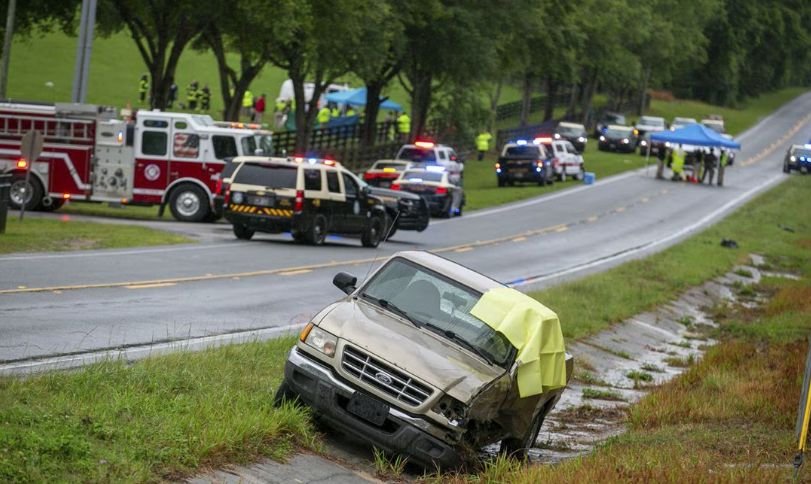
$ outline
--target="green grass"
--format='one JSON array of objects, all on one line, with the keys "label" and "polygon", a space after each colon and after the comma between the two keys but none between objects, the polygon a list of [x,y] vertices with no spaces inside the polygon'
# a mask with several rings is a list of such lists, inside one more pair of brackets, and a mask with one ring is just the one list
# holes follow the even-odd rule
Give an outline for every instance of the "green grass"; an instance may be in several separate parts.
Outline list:
[{"label": "green grass", "polygon": [[158,217],[158,206],[140,206],[128,205],[112,206],[106,203],[71,202],[60,208],[58,213],[63,213],[81,215],[98,216],[139,220],[174,220],[171,216],[168,209],[165,212],[163,217]]},{"label": "green grass", "polygon": [[46,251],[59,251],[115,248],[190,243],[191,239],[180,235],[144,227],[106,224],[37,218],[28,218],[20,223],[16,212],[10,212],[5,235],[0,233],[0,253]]},{"label": "green grass", "polygon": [[297,445],[319,448],[307,411],[293,406],[273,407],[274,393],[281,379],[286,353],[295,341],[292,337],[266,342],[231,346],[194,353],[182,353],[148,359],[131,365],[121,362],[102,363],[71,373],[56,373],[24,379],[0,378],[0,482],[141,482],[179,479],[202,467],[249,461],[260,456],[283,458]]},{"label": "green grass", "polygon": [[[681,243],[654,256],[627,263],[602,273],[531,294],[557,312],[562,322],[564,334],[567,338],[580,338],[600,331],[614,323],[651,309],[670,300],[678,293],[729,271],[737,264],[747,263],[749,253],[770,254],[775,256],[771,262],[777,270],[798,271],[810,248],[798,245],[797,240],[811,239],[811,226],[804,211],[791,209],[806,205],[811,195],[811,186],[801,177],[792,177],[786,182],[753,200],[721,222]],[[737,249],[729,249],[719,246],[722,238],[733,238],[741,246]],[[779,228],[777,221],[796,228],[793,234]]]},{"label": "green grass", "polygon": [[614,390],[601,389],[587,388],[582,389],[582,397],[585,399],[593,399],[615,401],[623,401],[625,400],[620,393]]}]

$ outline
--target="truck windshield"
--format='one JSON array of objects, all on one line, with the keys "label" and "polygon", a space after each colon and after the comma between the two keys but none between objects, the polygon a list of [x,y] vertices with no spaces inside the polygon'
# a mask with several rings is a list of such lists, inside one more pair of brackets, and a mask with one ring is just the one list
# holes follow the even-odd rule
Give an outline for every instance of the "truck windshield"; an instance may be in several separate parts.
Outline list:
[{"label": "truck windshield", "polygon": [[622,129],[617,128],[615,129],[610,129],[606,130],[605,135],[606,137],[617,138],[621,138],[628,137],[632,134],[632,130],[630,128]]},{"label": "truck windshield", "polygon": [[287,188],[296,189],[297,167],[293,166],[269,165],[253,163],[244,163],[237,172],[233,182],[236,183],[262,186],[273,189],[276,188]]},{"label": "truck windshield", "polygon": [[403,160],[408,160],[418,162],[435,162],[436,158],[435,149],[426,149],[415,147],[403,147],[397,157],[397,158]]},{"label": "truck windshield", "polygon": [[359,292],[364,299],[384,308],[393,307],[395,313],[407,316],[414,324],[432,331],[472,351],[492,363],[505,368],[510,365],[515,352],[514,348],[505,337],[474,316],[469,313],[480,298],[481,294],[449,278],[402,258],[394,258],[381,269]]},{"label": "truck windshield", "polygon": [[540,150],[538,146],[532,145],[517,145],[515,146],[510,146],[506,147],[503,156],[512,157],[523,157],[536,159],[541,157]]}]

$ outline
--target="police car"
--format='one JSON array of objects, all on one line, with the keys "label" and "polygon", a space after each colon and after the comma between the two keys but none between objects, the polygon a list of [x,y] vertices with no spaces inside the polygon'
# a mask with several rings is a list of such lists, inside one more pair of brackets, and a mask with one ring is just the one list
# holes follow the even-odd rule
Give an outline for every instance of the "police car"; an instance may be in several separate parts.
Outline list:
[{"label": "police car", "polygon": [[787,152],[784,159],[783,170],[785,173],[789,173],[794,170],[799,171],[804,174],[811,172],[811,144],[807,144],[803,145],[792,145]]},{"label": "police car", "polygon": [[461,216],[465,201],[464,192],[458,177],[450,173],[441,166],[431,165],[424,168],[406,170],[401,175],[392,185],[392,189],[417,194],[427,201],[432,215],[443,217]]},{"label": "police car", "polygon": [[236,238],[250,240],[256,232],[279,233],[289,231],[296,241],[317,245],[322,244],[328,234],[358,235],[364,247],[376,247],[385,237],[387,218],[384,202],[367,188],[361,186],[357,178],[334,161],[311,158],[239,157],[234,160],[237,165],[225,195],[225,217],[233,226]]},{"label": "police car", "polygon": [[635,151],[638,141],[637,132],[633,127],[618,125],[609,125],[598,138],[598,149],[602,151],[614,151],[630,153]]},{"label": "police car", "polygon": [[502,147],[502,152],[495,166],[498,186],[512,185],[517,182],[528,182],[537,183],[542,186],[554,183],[555,172],[552,162],[552,156],[541,142],[530,143],[523,139],[507,143]]},{"label": "police car", "polygon": [[403,171],[414,166],[414,162],[402,160],[378,160],[367,170],[363,174],[363,180],[370,185],[385,188],[389,188],[392,182],[398,178]]},{"label": "police car", "polygon": [[450,174],[461,176],[464,169],[464,165],[452,147],[435,143],[431,141],[416,141],[415,143],[403,145],[399,150],[395,158],[399,160],[412,161],[415,167],[423,168],[432,165],[438,165],[446,169]]}]

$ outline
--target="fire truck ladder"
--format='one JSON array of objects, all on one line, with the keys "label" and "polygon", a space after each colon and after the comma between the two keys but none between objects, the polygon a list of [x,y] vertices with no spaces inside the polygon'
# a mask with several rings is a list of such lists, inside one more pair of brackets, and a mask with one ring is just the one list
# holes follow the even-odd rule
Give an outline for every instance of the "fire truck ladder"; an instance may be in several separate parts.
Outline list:
[{"label": "fire truck ladder", "polygon": [[78,120],[11,115],[0,115],[0,137],[7,139],[21,139],[24,134],[31,130],[40,131],[44,136],[46,142],[89,144],[94,143],[94,134],[95,120]]}]

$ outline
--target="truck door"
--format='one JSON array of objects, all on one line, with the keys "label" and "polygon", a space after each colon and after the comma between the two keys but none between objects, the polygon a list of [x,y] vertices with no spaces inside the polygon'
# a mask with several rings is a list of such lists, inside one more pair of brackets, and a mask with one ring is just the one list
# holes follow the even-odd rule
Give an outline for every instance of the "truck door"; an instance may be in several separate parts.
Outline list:
[{"label": "truck door", "polygon": [[346,201],[343,205],[341,227],[341,231],[346,232],[358,232],[363,228],[366,213],[365,200],[360,192],[360,188],[356,182],[346,173],[341,174],[344,187]]},{"label": "truck door", "polygon": [[168,182],[169,184],[181,178],[192,178],[198,180],[207,185],[211,185],[210,174],[203,158],[202,141],[200,135],[193,130],[185,119],[172,119],[172,135]]},{"label": "truck door", "polygon": [[159,203],[167,185],[169,177],[169,137],[170,131],[169,122],[164,119],[151,119],[147,116],[139,120],[139,129],[136,133],[135,148],[136,157],[133,194],[142,201]]}]

